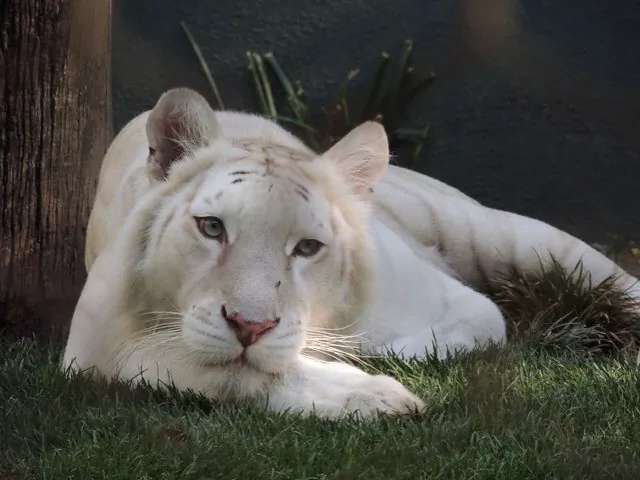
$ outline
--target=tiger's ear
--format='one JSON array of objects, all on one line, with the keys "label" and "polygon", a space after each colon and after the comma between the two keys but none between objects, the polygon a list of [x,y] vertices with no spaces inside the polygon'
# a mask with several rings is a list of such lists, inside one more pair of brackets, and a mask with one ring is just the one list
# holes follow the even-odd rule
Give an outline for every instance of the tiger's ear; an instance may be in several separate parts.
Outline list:
[{"label": "tiger's ear", "polygon": [[149,115],[146,126],[146,130],[149,147],[149,155],[147,165],[149,177],[159,180],[166,179],[170,167],[183,156],[201,147],[205,146],[215,139],[220,134],[220,128],[213,110],[203,96],[189,88],[176,88],[167,91],[161,96]]},{"label": "tiger's ear", "polygon": [[387,135],[381,124],[373,121],[366,121],[354,129],[323,154],[322,158],[334,163],[340,173],[357,195],[364,199],[368,199],[373,187],[383,178],[389,163],[389,151]]}]

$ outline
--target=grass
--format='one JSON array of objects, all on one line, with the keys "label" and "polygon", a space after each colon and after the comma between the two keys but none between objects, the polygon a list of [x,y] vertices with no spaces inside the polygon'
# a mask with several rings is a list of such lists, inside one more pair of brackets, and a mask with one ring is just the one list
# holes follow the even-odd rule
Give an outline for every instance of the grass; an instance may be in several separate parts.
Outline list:
[{"label": "grass", "polygon": [[616,287],[616,276],[611,276],[596,285],[592,284],[590,276],[579,261],[571,271],[566,270],[552,257],[549,263],[540,265],[541,275],[521,275],[513,270],[500,278],[491,296],[500,307],[506,319],[510,338],[520,339],[551,349],[566,349],[591,355],[609,355],[636,359],[640,343],[640,315],[638,311],[638,301],[626,292]]},{"label": "grass", "polygon": [[0,341],[0,478],[206,479],[210,478],[283,479],[535,479],[636,478],[640,467],[640,371],[632,347],[637,341],[637,320],[628,296],[615,288],[610,279],[592,287],[587,280],[569,276],[552,263],[542,279],[507,276],[492,296],[500,303],[511,325],[511,344],[443,359],[399,361],[393,358],[371,359],[367,368],[393,375],[422,397],[428,406],[424,414],[400,420],[382,417],[370,423],[332,421],[268,413],[251,406],[220,405],[194,394],[158,391],[149,386],[130,388],[125,384],[91,380],[80,375],[67,380],[56,366],[61,350],[25,339],[17,342]]},{"label": "grass", "polygon": [[[358,89],[363,95],[349,93],[349,87],[358,76],[362,76],[359,68],[350,69],[334,92],[325,101],[325,106],[315,111],[309,107],[305,90],[299,81],[293,81],[271,51],[263,54],[251,51],[246,53],[250,81],[257,104],[255,111],[278,122],[304,140],[308,146],[317,151],[325,151],[358,125],[368,120],[380,122],[387,132],[390,148],[394,155],[394,161],[409,168],[415,167],[417,161],[425,152],[424,146],[429,137],[431,123],[415,126],[404,125],[407,110],[414,101],[425,92],[435,78],[434,73],[418,73],[413,64],[414,45],[412,40],[406,40],[398,52],[395,61],[386,51],[380,54],[377,66],[365,84]],[[181,21],[181,25],[215,97],[217,108],[225,109],[222,96],[210,68],[194,36],[185,23]]]},{"label": "grass", "polygon": [[501,479],[636,478],[640,463],[640,372],[634,364],[612,359],[594,359],[568,352],[554,353],[521,345],[478,352],[444,361],[415,362],[378,361],[376,366],[404,381],[429,403],[426,415],[402,420],[380,419],[368,424],[345,421],[336,422],[269,414],[255,409],[215,405],[193,394],[160,393],[149,387],[128,388],[122,384],[108,384],[77,377],[67,381],[55,366],[59,351],[25,340],[12,344],[2,343],[0,349],[0,478],[203,479],[207,478],[304,479],[407,479],[430,478]]}]

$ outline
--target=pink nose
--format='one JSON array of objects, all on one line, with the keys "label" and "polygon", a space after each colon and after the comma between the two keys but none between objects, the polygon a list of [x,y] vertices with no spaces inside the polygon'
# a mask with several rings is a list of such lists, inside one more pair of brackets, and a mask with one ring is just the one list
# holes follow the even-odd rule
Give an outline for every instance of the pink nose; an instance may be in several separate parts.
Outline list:
[{"label": "pink nose", "polygon": [[258,339],[268,331],[274,328],[279,323],[279,319],[274,320],[256,321],[248,321],[240,314],[235,312],[228,314],[224,305],[221,310],[223,316],[230,327],[235,333],[242,346],[247,347],[257,342]]}]

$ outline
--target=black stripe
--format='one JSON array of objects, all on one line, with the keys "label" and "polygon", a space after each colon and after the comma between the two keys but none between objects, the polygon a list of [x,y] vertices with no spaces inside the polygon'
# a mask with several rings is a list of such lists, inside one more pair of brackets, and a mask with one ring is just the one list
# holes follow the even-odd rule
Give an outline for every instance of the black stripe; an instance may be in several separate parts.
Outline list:
[{"label": "black stripe", "polygon": [[476,230],[473,224],[471,219],[469,219],[470,226],[471,226],[469,239],[472,256],[475,268],[478,274],[479,278],[479,287],[484,289],[488,291],[490,289],[491,283],[486,271],[481,262],[480,255],[477,246],[477,241]]},{"label": "black stripe", "polygon": [[264,173],[263,176],[266,176],[272,174],[273,168],[273,166],[271,158],[267,157],[265,159],[266,168]]},{"label": "black stripe", "polygon": [[308,195],[310,194],[309,190],[301,184],[289,178],[289,179],[294,185],[296,187]]},{"label": "black stripe", "polygon": [[425,202],[431,218],[431,224],[434,228],[437,234],[436,247],[442,256],[446,257],[448,252],[447,251],[445,239],[443,230],[438,216],[436,210],[427,199]]},{"label": "black stripe", "polygon": [[175,210],[171,211],[163,223],[160,230],[156,244],[156,249],[158,248],[161,243],[162,239],[169,224],[173,219],[175,215]]},{"label": "black stripe", "polygon": [[142,227],[138,247],[139,245],[139,259],[141,263],[144,260],[148,252],[152,229],[160,213],[166,199],[162,197],[157,199],[156,203],[151,210],[149,216],[145,220]]}]

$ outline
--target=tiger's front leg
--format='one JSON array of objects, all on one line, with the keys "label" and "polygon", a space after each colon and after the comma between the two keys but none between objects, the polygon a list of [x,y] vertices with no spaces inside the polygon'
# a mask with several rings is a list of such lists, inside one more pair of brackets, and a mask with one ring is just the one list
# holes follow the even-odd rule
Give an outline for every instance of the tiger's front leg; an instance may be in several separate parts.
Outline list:
[{"label": "tiger's front leg", "polygon": [[310,358],[300,357],[281,380],[270,385],[267,390],[268,400],[268,408],[273,411],[289,411],[308,415],[313,414],[320,417],[335,419],[355,413],[360,419],[370,419],[381,413],[392,415],[403,415],[421,410],[424,406],[424,402],[391,376],[368,374],[354,366],[338,362],[325,362]]}]

